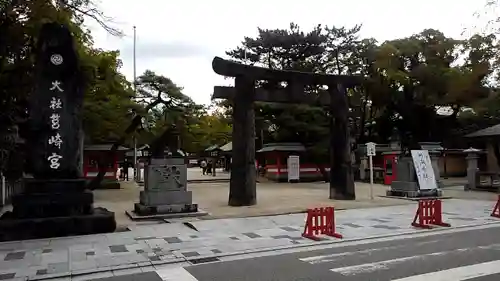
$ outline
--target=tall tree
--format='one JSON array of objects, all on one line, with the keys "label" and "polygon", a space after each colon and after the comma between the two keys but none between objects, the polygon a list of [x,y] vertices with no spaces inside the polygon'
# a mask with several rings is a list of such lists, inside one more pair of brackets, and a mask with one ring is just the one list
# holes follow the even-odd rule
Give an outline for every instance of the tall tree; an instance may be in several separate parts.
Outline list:
[{"label": "tall tree", "polygon": [[[379,70],[377,74],[384,85],[387,104],[384,112],[378,120],[380,133],[387,134],[392,127],[397,128],[405,147],[410,148],[416,146],[416,142],[423,141],[440,141],[450,138],[452,130],[458,126],[457,120],[458,114],[462,108],[474,106],[478,101],[487,97],[490,91],[487,86],[486,81],[493,72],[491,61],[493,53],[497,51],[490,38],[476,35],[468,40],[456,40],[448,37],[436,30],[425,30],[420,33],[407,38],[388,41],[381,45],[377,55],[376,66]],[[445,116],[438,114],[438,110],[443,107],[449,108],[450,113]],[[419,126],[423,123],[428,126]]]},{"label": "tall tree", "polygon": [[[324,67],[323,59],[327,37],[323,32],[323,28],[319,25],[309,32],[302,31],[298,25],[291,23],[289,29],[258,29],[259,35],[255,38],[245,37],[242,45],[233,50],[226,52],[230,57],[241,62],[267,67],[272,69],[293,70],[312,72],[322,71]],[[257,131],[267,130],[268,124],[272,124],[275,129],[269,141],[288,142],[292,141],[304,143],[308,146],[317,144],[317,140],[325,139],[325,126],[328,122],[326,116],[321,108],[315,108],[305,105],[280,105],[257,103],[255,107]],[[308,118],[296,118],[298,116]]]},{"label": "tall tree", "polygon": [[83,122],[87,141],[91,143],[98,143],[111,142],[118,139],[129,124],[132,117],[132,113],[140,109],[139,105],[133,101],[134,93],[131,85],[121,73],[119,73],[121,62],[118,58],[119,53],[115,51],[108,52],[100,50],[90,50],[83,61],[87,63],[86,67],[93,72],[95,79],[89,81],[88,90],[84,102],[84,117]]}]

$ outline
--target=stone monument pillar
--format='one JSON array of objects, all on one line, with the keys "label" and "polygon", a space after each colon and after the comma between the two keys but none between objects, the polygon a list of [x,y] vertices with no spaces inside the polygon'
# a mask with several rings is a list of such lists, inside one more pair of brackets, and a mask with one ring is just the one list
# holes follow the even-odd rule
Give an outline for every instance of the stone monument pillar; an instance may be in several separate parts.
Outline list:
[{"label": "stone monument pillar", "polygon": [[412,156],[401,156],[398,160],[396,167],[397,173],[396,180],[392,181],[391,185],[391,189],[387,193],[387,195],[396,196],[403,196],[414,197],[418,196],[419,187],[418,184],[418,180],[416,176]]},{"label": "stone monument pillar", "polygon": [[27,140],[29,173],[34,177],[23,179],[23,193],[12,198],[13,211],[4,215],[0,221],[0,240],[14,240],[72,235],[79,235],[114,231],[116,227],[113,213],[103,209],[93,209],[93,193],[86,190],[86,181],[82,178],[80,165],[83,152],[81,148],[81,113],[84,91],[84,86],[75,49],[73,43],[73,38],[67,27],[56,23],[47,23],[42,26],[38,40],[35,70],[35,88],[30,96],[29,121],[31,134]]},{"label": "stone monument pillar", "polygon": [[463,151],[468,154],[466,158],[467,162],[467,182],[465,186],[464,185],[464,190],[472,190],[476,188],[477,181],[476,174],[477,176],[479,154],[480,150],[470,147],[470,148]]},{"label": "stone monument pillar", "polygon": [[128,213],[132,219],[142,216],[161,216],[170,217],[182,215],[195,214],[201,215],[205,213],[199,213],[197,204],[192,204],[192,192],[187,190],[187,166],[184,158],[167,157],[163,159],[155,158],[151,159],[149,164],[145,168],[145,190],[140,192],[140,201],[134,205],[134,214]]},{"label": "stone monument pillar", "polygon": [[363,181],[369,180],[369,175],[367,175],[366,170],[368,168],[368,158],[365,153],[364,155],[360,156],[360,161],[359,170],[360,180]]},{"label": "stone monument pillar", "polygon": [[429,155],[431,159],[431,163],[433,168],[436,180],[437,185],[440,190],[444,186],[440,176],[439,161],[440,158],[442,154],[441,152],[431,151],[429,151]]}]

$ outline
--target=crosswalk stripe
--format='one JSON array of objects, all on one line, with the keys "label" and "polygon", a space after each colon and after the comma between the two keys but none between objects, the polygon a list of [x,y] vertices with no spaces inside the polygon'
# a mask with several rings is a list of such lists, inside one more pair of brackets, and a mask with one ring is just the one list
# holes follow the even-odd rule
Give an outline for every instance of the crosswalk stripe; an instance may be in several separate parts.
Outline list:
[{"label": "crosswalk stripe", "polygon": [[314,256],[302,258],[299,258],[299,260],[313,264],[328,262],[334,261],[335,259],[339,258],[343,258],[349,256],[360,254],[370,254],[373,252],[377,251],[392,250],[403,247],[402,245],[398,245],[396,246],[392,246],[377,248],[362,250],[358,251],[346,252],[337,253],[324,255]]},{"label": "crosswalk stripe", "polygon": [[495,274],[500,273],[500,259],[499,260],[487,262],[471,265],[449,269],[434,272],[402,278],[401,279],[393,280],[391,281],[421,281],[425,280],[440,281],[461,281]]},{"label": "crosswalk stripe", "polygon": [[440,256],[449,254],[455,252],[462,252],[470,250],[472,248],[463,248],[450,251],[436,252],[427,254],[410,256],[392,259],[380,261],[378,262],[368,263],[350,266],[335,268],[329,270],[335,272],[345,275],[355,275],[360,273],[375,272],[375,271],[389,269],[389,267],[398,264],[406,262],[411,260],[422,259],[433,256]]},{"label": "crosswalk stripe", "polygon": [[[299,258],[300,261],[307,262],[311,264],[315,264],[322,263],[331,262],[344,257],[362,254],[373,254],[373,252],[381,251],[394,250],[402,248],[408,247],[408,245],[402,244],[401,245],[389,246],[377,248],[373,248],[362,250],[348,252],[344,252],[331,254],[322,255]],[[438,240],[432,240],[428,241],[419,242],[413,246],[418,245],[423,245],[440,242]]]},{"label": "crosswalk stripe", "polygon": [[168,268],[157,270],[156,273],[160,276],[163,281],[197,281],[199,280],[192,275],[187,271],[187,270],[182,267],[171,267],[173,268]]}]

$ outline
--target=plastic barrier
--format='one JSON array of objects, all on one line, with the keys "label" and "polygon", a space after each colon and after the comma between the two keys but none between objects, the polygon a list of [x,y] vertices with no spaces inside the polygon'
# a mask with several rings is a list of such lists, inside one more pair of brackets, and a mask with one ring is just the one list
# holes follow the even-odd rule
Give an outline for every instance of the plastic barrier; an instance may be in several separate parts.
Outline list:
[{"label": "plastic barrier", "polygon": [[500,218],[500,195],[498,195],[498,198],[495,206],[491,214],[492,217]]},{"label": "plastic barrier", "polygon": [[431,228],[432,225],[450,227],[450,224],[443,222],[442,215],[442,204],[441,200],[437,199],[423,199],[418,201],[418,208],[415,215],[414,219],[411,225],[415,227],[426,228]]},{"label": "plastic barrier", "polygon": [[317,241],[321,239],[317,235],[321,234],[341,239],[343,238],[341,234],[336,233],[335,226],[335,213],[333,207],[326,207],[324,208],[316,208],[307,210],[307,216],[304,231],[302,235],[303,237]]}]

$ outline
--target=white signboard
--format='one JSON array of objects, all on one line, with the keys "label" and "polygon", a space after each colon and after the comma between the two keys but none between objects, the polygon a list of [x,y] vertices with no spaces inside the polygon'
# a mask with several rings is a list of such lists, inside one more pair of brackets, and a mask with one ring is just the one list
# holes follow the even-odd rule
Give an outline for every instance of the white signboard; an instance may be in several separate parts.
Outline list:
[{"label": "white signboard", "polygon": [[376,144],[372,142],[370,142],[366,144],[367,150],[367,156],[375,156],[376,154]]},{"label": "white signboard", "polygon": [[434,172],[429,154],[427,150],[412,150],[411,153],[419,185],[421,190],[427,190],[438,189],[437,185]]},{"label": "white signboard", "polygon": [[300,158],[301,157],[292,155],[288,157],[287,166],[288,181],[296,181],[300,180]]},{"label": "white signboard", "polygon": [[370,197],[373,201],[373,156],[377,155],[376,154],[376,144],[372,142],[368,142],[370,143],[366,143],[367,151],[367,155],[369,158],[369,162],[370,180]]}]

